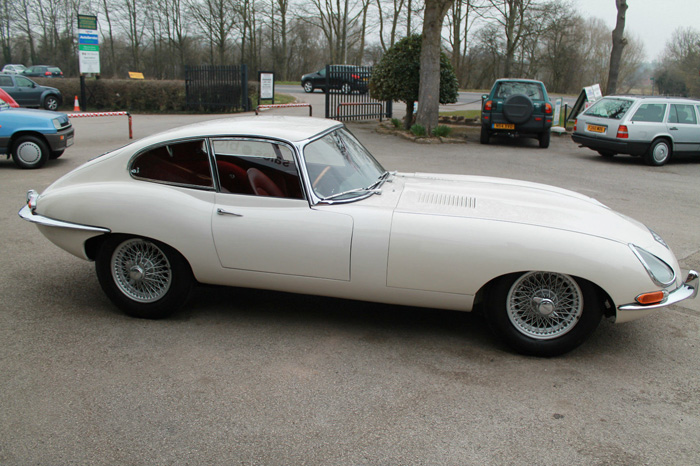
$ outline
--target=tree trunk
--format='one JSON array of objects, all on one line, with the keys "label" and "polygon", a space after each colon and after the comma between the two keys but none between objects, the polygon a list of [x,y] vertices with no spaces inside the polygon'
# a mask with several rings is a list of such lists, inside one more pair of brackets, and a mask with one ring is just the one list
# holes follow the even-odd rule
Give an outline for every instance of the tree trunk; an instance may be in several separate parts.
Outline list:
[{"label": "tree trunk", "polygon": [[454,0],[426,0],[425,8],[420,60],[420,71],[419,102],[416,123],[425,127],[427,134],[431,134],[432,130],[437,126],[439,113],[440,77],[440,59],[441,31],[444,17]]},{"label": "tree trunk", "polygon": [[612,49],[611,53],[606,95],[616,94],[617,90],[617,84],[622,54],[624,48],[627,42],[624,37],[625,17],[628,7],[627,0],[616,0],[617,14],[616,26],[612,33]]},{"label": "tree trunk", "polygon": [[409,101],[407,102],[406,103],[406,114],[404,120],[404,128],[405,130],[409,130],[412,125],[413,121],[413,113],[415,101]]}]

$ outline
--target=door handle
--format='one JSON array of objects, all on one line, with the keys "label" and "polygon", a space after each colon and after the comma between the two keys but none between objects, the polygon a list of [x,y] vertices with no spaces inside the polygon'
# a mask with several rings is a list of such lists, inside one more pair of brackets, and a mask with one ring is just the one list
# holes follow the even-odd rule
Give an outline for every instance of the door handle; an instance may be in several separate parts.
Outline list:
[{"label": "door handle", "polygon": [[670,127],[669,130],[678,130],[678,128],[676,127]]},{"label": "door handle", "polygon": [[227,211],[221,208],[217,208],[217,211],[216,211],[218,215],[229,215],[237,217],[242,217],[243,215]]}]

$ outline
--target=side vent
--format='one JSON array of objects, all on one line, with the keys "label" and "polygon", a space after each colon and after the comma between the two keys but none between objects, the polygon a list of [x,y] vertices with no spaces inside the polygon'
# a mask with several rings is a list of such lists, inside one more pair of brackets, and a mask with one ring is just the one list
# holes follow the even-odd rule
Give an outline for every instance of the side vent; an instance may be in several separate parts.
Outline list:
[{"label": "side vent", "polygon": [[449,194],[429,192],[419,192],[418,203],[420,204],[424,204],[440,206],[468,208],[472,209],[476,208],[476,198],[465,196]]}]

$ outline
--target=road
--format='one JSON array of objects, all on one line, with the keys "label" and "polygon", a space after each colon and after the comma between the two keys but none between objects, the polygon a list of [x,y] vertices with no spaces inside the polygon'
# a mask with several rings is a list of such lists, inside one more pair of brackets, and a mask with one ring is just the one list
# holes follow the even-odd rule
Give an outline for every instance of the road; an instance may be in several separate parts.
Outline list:
[{"label": "road", "polygon": [[[231,288],[199,287],[184,311],[162,322],[131,319],[120,313],[101,292],[92,265],[57,249],[17,214],[28,188],[43,189],[58,177],[100,153],[128,143],[125,117],[75,119],[76,143],[62,157],[39,170],[21,171],[10,161],[0,161],[0,264],[0,465],[51,464],[130,465],[198,464],[223,465],[472,464],[491,465],[632,464],[636,465],[697,464],[700,460],[700,300],[683,303],[629,324],[617,325],[604,321],[586,345],[560,358],[540,359],[515,355],[493,338],[479,315]],[[654,169],[629,156],[605,159],[563,137],[553,139],[549,150],[538,149],[536,141],[503,139],[484,147],[477,143],[426,145],[376,133],[374,124],[352,124],[351,128],[388,169],[502,176],[552,184],[590,195],[619,211],[643,221],[665,238],[686,269],[700,267],[700,160],[684,159]],[[214,116],[162,116],[134,115],[135,137]]]},{"label": "road", "polygon": [[[287,94],[294,96],[298,101],[303,102],[310,103],[314,109],[314,115],[324,116],[325,95],[322,91],[317,90],[312,93],[305,93],[301,87],[296,85],[275,85],[275,92]],[[453,104],[440,105],[440,112],[444,112],[470,110],[480,110],[482,95],[489,92],[476,92],[460,91],[458,95],[458,101]],[[564,103],[571,107],[575,104],[576,97],[564,96],[557,94],[551,94],[549,98],[553,101],[557,98],[562,97]],[[395,117],[402,118],[405,113],[403,103],[395,103],[393,106]],[[303,111],[299,111],[298,114],[303,114]]]}]

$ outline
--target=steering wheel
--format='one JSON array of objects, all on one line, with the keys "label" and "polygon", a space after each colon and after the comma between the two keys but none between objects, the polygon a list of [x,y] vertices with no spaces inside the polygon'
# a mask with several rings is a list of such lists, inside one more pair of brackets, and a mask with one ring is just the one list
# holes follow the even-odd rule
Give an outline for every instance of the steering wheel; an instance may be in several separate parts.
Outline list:
[{"label": "steering wheel", "polygon": [[327,164],[320,173],[315,179],[312,184],[312,186],[316,191],[317,186],[321,180],[328,172],[331,168],[331,166]]}]

